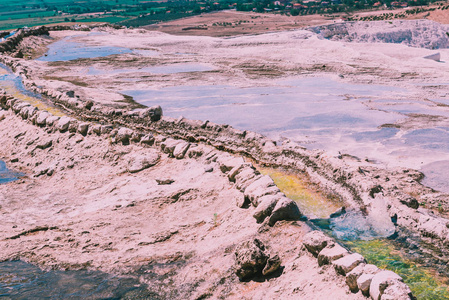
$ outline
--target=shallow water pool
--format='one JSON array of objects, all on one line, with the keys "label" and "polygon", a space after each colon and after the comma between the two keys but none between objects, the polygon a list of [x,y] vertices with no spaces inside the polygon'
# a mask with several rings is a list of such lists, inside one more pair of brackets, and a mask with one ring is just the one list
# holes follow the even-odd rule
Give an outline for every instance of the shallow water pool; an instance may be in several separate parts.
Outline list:
[{"label": "shallow water pool", "polygon": [[93,67],[89,67],[87,70],[86,75],[96,75],[94,76],[103,75],[112,75],[132,73],[140,73],[163,74],[173,74],[177,73],[198,72],[202,72],[214,70],[213,66],[207,64],[191,63],[184,63],[180,64],[171,64],[167,65],[146,67],[136,68],[125,68],[110,70]]},{"label": "shallow water pool", "polygon": [[44,271],[33,265],[20,261],[8,261],[0,263],[0,299],[111,299],[159,299],[156,295],[146,290],[146,286],[142,284],[136,279],[115,277],[108,274],[96,271],[76,270],[78,271]]},{"label": "shallow water pool", "polygon": [[[161,105],[165,115],[176,118],[182,116],[189,119],[206,120],[221,124],[228,124],[240,130],[249,130],[261,133],[275,140],[290,139],[310,149],[322,149],[335,156],[340,152],[357,156],[362,160],[367,159],[381,163],[389,167],[400,167],[413,168],[427,172],[435,161],[449,161],[449,147],[444,137],[449,134],[446,128],[429,125],[429,128],[396,128],[392,124],[411,121],[418,115],[422,118],[417,121],[428,125],[425,118],[449,117],[447,108],[439,106],[432,102],[412,98],[408,90],[389,86],[352,84],[322,77],[296,78],[275,80],[268,86],[248,87],[244,88],[224,85],[178,86],[158,89],[122,90],[121,92],[133,97],[137,102],[148,106]],[[438,174],[427,180],[426,185],[449,193],[449,174],[446,170],[437,169]]]},{"label": "shallow water pool", "polygon": [[5,162],[0,160],[0,184],[2,184],[14,181],[21,177],[22,176],[24,176],[24,174],[19,172],[13,171],[7,168],[6,164]]},{"label": "shallow water pool", "polygon": [[99,46],[87,46],[83,44],[69,41],[64,39],[48,46],[49,49],[45,55],[40,57],[35,60],[42,61],[47,61],[51,62],[58,61],[66,61],[78,59],[102,57],[111,55],[128,53],[132,53],[132,50],[127,48],[121,47]]}]

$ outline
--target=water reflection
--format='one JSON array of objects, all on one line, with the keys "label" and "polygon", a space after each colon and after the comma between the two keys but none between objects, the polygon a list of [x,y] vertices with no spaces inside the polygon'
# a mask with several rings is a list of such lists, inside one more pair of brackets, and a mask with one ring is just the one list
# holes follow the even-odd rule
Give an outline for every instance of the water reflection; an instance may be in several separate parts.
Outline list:
[{"label": "water reflection", "polygon": [[213,66],[205,64],[193,63],[185,63],[181,64],[172,64],[160,66],[145,67],[139,68],[123,68],[111,70],[97,68],[95,67],[89,67],[87,70],[86,75],[96,75],[94,76],[103,75],[112,75],[141,72],[140,73],[165,74],[170,74],[190,72],[201,72],[214,70]]},{"label": "water reflection", "polygon": [[85,58],[91,58],[102,57],[117,54],[131,53],[133,51],[129,49],[121,47],[99,46],[87,46],[83,44],[69,41],[64,39],[48,46],[49,50],[45,55],[40,57],[35,60],[42,61],[47,61],[51,62],[56,61],[66,61]]},{"label": "water reflection", "polygon": [[[275,140],[290,139],[310,149],[322,149],[335,156],[338,152],[354,155],[362,160],[367,158],[384,164],[390,167],[404,167],[418,169],[439,160],[449,160],[449,143],[445,142],[449,136],[446,128],[432,126],[425,117],[414,119],[414,114],[430,117],[434,116],[449,117],[449,111],[444,107],[436,105],[435,101],[411,99],[407,90],[384,86],[350,84],[333,80],[329,78],[297,78],[272,81],[269,86],[243,88],[223,85],[191,86],[180,86],[158,89],[123,90],[123,93],[131,96],[137,101],[147,106],[162,105],[165,115],[176,118],[182,116],[191,119],[208,120],[221,124],[229,124],[238,129],[259,132]],[[449,171],[440,169],[441,173],[427,181],[427,185],[449,193]],[[411,121],[413,125],[425,122],[426,129],[385,127],[384,125]]]}]

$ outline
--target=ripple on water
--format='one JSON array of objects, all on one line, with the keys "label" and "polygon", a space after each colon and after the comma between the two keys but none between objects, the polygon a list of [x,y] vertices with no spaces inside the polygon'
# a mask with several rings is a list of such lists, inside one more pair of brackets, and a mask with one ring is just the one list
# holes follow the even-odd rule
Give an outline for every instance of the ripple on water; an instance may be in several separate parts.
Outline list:
[{"label": "ripple on water", "polygon": [[[281,140],[285,137],[298,143],[309,149],[320,149],[332,154],[340,152],[347,153],[363,159],[367,158],[389,166],[419,169],[423,165],[436,161],[449,159],[449,136],[446,129],[434,127],[430,121],[427,129],[387,128],[380,128],[385,124],[413,121],[413,114],[426,114],[431,118],[435,116],[449,117],[449,113],[445,108],[428,101],[414,99],[407,90],[387,86],[350,84],[333,80],[329,78],[296,78],[292,79],[275,80],[267,86],[243,88],[223,85],[179,86],[157,89],[123,90],[124,94],[131,96],[138,102],[147,106],[162,105],[165,115],[176,118],[180,116],[190,119],[207,120],[220,124],[228,124],[238,129],[259,132],[275,140]],[[445,191],[449,190],[449,174],[441,174],[440,182],[432,188],[443,187]]]},{"label": "ripple on water", "polygon": [[158,295],[147,290],[145,285],[141,284],[137,279],[129,278],[121,278],[97,271],[88,271],[84,270],[70,271],[44,271],[33,265],[20,261],[8,261],[0,263],[0,297],[10,297],[14,299],[46,299],[157,299],[161,299]]},{"label": "ripple on water", "polygon": [[11,182],[18,179],[20,177],[24,175],[24,174],[10,170],[6,167],[6,163],[5,162],[0,160],[0,184]]}]

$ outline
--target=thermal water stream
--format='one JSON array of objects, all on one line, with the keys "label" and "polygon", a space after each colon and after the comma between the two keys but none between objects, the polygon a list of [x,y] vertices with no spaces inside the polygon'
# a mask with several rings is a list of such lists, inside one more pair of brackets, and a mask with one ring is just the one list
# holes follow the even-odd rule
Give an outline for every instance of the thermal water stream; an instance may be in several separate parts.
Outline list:
[{"label": "thermal water stream", "polygon": [[269,175],[285,195],[298,203],[301,211],[310,221],[312,226],[316,226],[333,237],[339,242],[351,250],[364,256],[369,263],[374,264],[380,268],[391,270],[399,274],[410,287],[414,295],[419,299],[433,300],[438,299],[449,299],[449,283],[446,274],[441,275],[437,267],[426,261],[426,257],[416,247],[413,252],[405,248],[403,242],[396,239],[394,227],[386,226],[385,222],[377,221],[363,214],[359,211],[350,210],[331,219],[330,215],[341,209],[342,203],[335,199],[330,199],[316,191],[297,175],[282,170],[267,168],[258,168],[263,175]]},{"label": "thermal water stream", "polygon": [[50,112],[56,116],[63,116],[65,115],[62,111],[43,99],[41,95],[30,91],[26,89],[20,77],[15,75],[10,71],[8,67],[0,63],[0,88],[4,89],[9,95],[11,95],[20,100],[27,102],[41,110],[46,110]]}]

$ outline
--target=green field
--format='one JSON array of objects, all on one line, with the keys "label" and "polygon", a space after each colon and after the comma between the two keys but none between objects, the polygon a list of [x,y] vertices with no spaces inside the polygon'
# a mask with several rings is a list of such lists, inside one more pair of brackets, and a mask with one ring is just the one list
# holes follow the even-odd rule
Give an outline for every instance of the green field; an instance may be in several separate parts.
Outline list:
[{"label": "green field", "polygon": [[147,14],[154,14],[158,12],[166,13],[165,4],[162,2],[155,2],[139,0],[114,0],[92,1],[54,0],[33,0],[29,1],[7,0],[0,0],[0,30],[8,30],[26,26],[28,27],[49,24],[69,22],[104,22],[115,23],[120,22]]}]

